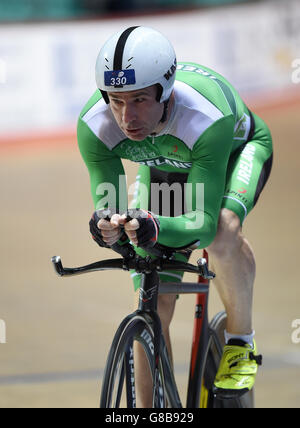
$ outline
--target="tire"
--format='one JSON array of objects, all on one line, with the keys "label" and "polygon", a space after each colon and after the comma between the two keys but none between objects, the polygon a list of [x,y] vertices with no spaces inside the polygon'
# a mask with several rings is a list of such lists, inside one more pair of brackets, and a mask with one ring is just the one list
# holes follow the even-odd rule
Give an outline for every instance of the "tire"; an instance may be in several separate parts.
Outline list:
[{"label": "tire", "polygon": [[216,374],[222,357],[223,349],[225,345],[224,330],[225,332],[227,318],[226,314],[223,310],[214,317],[210,324],[210,328],[212,335],[212,337],[209,348],[207,358],[204,377],[204,394],[206,394],[206,399],[207,407],[214,408],[254,408],[254,391],[252,390],[237,399],[231,400],[220,400],[215,397],[212,390],[213,385]]},{"label": "tire", "polygon": [[155,370],[153,333],[151,327],[143,317],[136,314],[125,319],[120,326],[113,340],[111,348],[108,357],[104,373],[100,402],[100,408],[114,408],[125,407],[132,408],[136,407],[136,393],[134,373],[134,342],[136,341],[141,344],[148,362],[152,378],[152,383],[155,378],[153,389],[154,387],[153,397],[154,403],[153,407],[161,408],[165,407],[166,400],[161,363],[159,373]]}]

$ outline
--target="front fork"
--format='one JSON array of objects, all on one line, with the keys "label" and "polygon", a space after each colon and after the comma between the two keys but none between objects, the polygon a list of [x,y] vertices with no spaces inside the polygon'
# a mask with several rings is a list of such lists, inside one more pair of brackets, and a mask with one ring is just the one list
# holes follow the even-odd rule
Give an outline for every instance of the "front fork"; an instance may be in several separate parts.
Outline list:
[{"label": "front fork", "polygon": [[154,360],[155,362],[153,383],[154,381],[153,394],[153,406],[156,408],[160,408],[164,407],[164,398],[160,389],[161,382],[160,381],[160,366],[159,368],[160,360],[160,356],[162,349],[161,336],[162,338],[162,328],[160,319],[157,313],[158,294],[159,286],[159,276],[156,270],[146,274],[142,274],[142,278],[140,290],[138,312],[148,313],[153,331],[154,341]]}]

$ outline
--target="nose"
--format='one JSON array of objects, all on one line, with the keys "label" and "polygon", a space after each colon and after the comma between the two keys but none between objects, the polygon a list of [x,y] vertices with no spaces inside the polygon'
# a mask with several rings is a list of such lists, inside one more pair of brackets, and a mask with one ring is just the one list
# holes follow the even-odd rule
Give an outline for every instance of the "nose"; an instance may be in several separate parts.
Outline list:
[{"label": "nose", "polygon": [[125,123],[127,125],[133,122],[137,119],[137,111],[136,107],[132,104],[130,103],[128,103],[124,105],[122,115],[123,123]]}]

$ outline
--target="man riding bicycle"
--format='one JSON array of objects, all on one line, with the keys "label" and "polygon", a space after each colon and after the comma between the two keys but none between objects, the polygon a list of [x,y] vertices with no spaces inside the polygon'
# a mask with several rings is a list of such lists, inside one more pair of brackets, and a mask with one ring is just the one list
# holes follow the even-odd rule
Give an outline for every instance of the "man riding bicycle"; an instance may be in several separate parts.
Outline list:
[{"label": "man riding bicycle", "polygon": [[[252,303],[255,274],[255,260],[253,251],[242,231],[243,222],[255,205],[271,171],[272,163],[272,139],[266,124],[247,108],[237,92],[225,78],[208,68],[192,63],[177,63],[175,52],[169,41],[157,31],[144,27],[131,27],[112,36],[101,49],[96,64],[96,80],[98,89],[81,112],[78,124],[78,140],[80,151],[89,171],[93,199],[96,211],[89,224],[94,239],[101,247],[108,247],[127,238],[135,245],[138,254],[145,256],[147,252],[143,248],[159,244],[177,249],[190,246],[200,249],[207,248],[213,270],[218,274],[214,281],[227,312],[226,343],[222,360],[214,384],[215,394],[221,398],[237,397],[252,389],[260,360],[257,353],[252,322]],[[133,220],[127,222],[127,191],[120,178],[125,175],[121,159],[127,159],[140,164],[131,214]],[[176,295],[159,296],[158,309],[166,342],[171,353],[169,330],[175,307]],[[144,392],[143,406],[150,407],[151,399],[147,394],[149,384],[143,364],[143,356],[140,354],[138,384]],[[183,276],[175,272],[163,272],[160,277],[161,281],[181,281]],[[131,272],[135,290],[139,289],[141,276],[138,272]],[[109,221],[101,215],[107,207],[115,213]],[[186,261],[185,254],[176,257]],[[114,190],[111,198],[110,189]]]}]

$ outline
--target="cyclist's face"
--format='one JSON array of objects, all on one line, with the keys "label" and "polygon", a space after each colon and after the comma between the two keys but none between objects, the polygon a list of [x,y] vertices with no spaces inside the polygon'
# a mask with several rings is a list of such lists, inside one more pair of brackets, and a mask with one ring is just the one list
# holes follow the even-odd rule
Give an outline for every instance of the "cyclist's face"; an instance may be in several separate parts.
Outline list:
[{"label": "cyclist's face", "polygon": [[159,126],[160,119],[162,118],[164,106],[156,100],[157,92],[157,88],[155,85],[143,89],[134,91],[113,93],[114,92],[108,92],[112,112],[118,124],[121,129],[130,140],[141,141],[154,132]]}]

